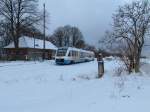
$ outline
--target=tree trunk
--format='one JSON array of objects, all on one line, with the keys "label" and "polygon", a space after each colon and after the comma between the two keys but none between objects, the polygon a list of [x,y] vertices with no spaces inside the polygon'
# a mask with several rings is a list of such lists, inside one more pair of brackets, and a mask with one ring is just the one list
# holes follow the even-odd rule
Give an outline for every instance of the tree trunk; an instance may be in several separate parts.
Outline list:
[{"label": "tree trunk", "polygon": [[136,73],[140,72],[140,59],[137,59],[135,65],[134,66],[135,68],[134,69]]},{"label": "tree trunk", "polygon": [[135,68],[134,68],[136,73],[140,72],[140,61],[141,53],[142,49],[140,48],[138,48],[138,51],[137,56],[135,62]]},{"label": "tree trunk", "polygon": [[17,37],[14,41],[14,46],[15,48],[19,48],[19,41]]},{"label": "tree trunk", "polygon": [[129,74],[132,73],[132,72],[134,68],[134,64],[133,60],[130,60],[130,63],[128,69]]}]

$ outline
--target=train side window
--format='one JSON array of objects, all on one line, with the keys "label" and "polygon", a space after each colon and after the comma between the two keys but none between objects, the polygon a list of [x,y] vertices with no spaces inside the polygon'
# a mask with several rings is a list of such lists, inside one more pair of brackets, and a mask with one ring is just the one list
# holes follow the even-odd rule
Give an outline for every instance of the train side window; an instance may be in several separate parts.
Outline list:
[{"label": "train side window", "polygon": [[77,57],[77,51],[75,51],[75,57]]},{"label": "train side window", "polygon": [[69,51],[69,55],[67,56],[71,57],[72,55],[72,51]]},{"label": "train side window", "polygon": [[78,50],[77,54],[78,58],[80,56],[80,52]]},{"label": "train side window", "polygon": [[73,57],[75,57],[75,51],[73,51]]},{"label": "train side window", "polygon": [[82,51],[80,57],[83,58],[84,58],[84,53]]},{"label": "train side window", "polygon": [[72,51],[72,58],[74,55],[74,51]]},{"label": "train side window", "polygon": [[70,50],[68,55],[70,58],[71,54],[71,53]]}]

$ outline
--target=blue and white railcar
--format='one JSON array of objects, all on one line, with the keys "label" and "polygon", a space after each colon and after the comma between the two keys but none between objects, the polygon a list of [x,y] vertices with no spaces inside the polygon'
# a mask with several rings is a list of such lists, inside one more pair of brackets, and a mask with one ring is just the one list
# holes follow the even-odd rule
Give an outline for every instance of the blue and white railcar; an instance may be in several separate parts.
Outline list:
[{"label": "blue and white railcar", "polygon": [[95,54],[94,56],[94,52],[84,50],[71,47],[61,47],[63,48],[59,48],[56,53],[55,60],[56,64],[70,64],[82,62],[85,62],[94,60]]}]

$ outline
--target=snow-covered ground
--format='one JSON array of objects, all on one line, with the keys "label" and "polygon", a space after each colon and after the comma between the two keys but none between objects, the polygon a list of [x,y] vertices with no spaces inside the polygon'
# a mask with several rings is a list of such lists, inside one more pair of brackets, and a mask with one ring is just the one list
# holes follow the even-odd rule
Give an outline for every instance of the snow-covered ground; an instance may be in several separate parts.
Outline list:
[{"label": "snow-covered ground", "polygon": [[61,66],[55,65],[54,61],[36,62],[10,62],[0,63],[0,112],[150,112],[150,73],[148,61],[143,61],[142,68],[144,71],[141,72],[144,74],[134,74],[130,76],[127,75],[117,76],[119,69],[120,62],[116,60],[110,60],[106,59],[105,62],[105,76],[101,79],[97,79],[97,63],[96,61],[85,63],[70,65]]}]

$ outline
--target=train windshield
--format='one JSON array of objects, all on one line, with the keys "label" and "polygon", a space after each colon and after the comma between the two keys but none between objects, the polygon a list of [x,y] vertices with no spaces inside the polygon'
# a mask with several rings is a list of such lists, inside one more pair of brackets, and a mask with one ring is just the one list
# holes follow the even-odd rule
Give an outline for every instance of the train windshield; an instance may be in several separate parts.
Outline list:
[{"label": "train windshield", "polygon": [[67,48],[61,48],[57,50],[57,56],[65,56],[67,52]]}]

